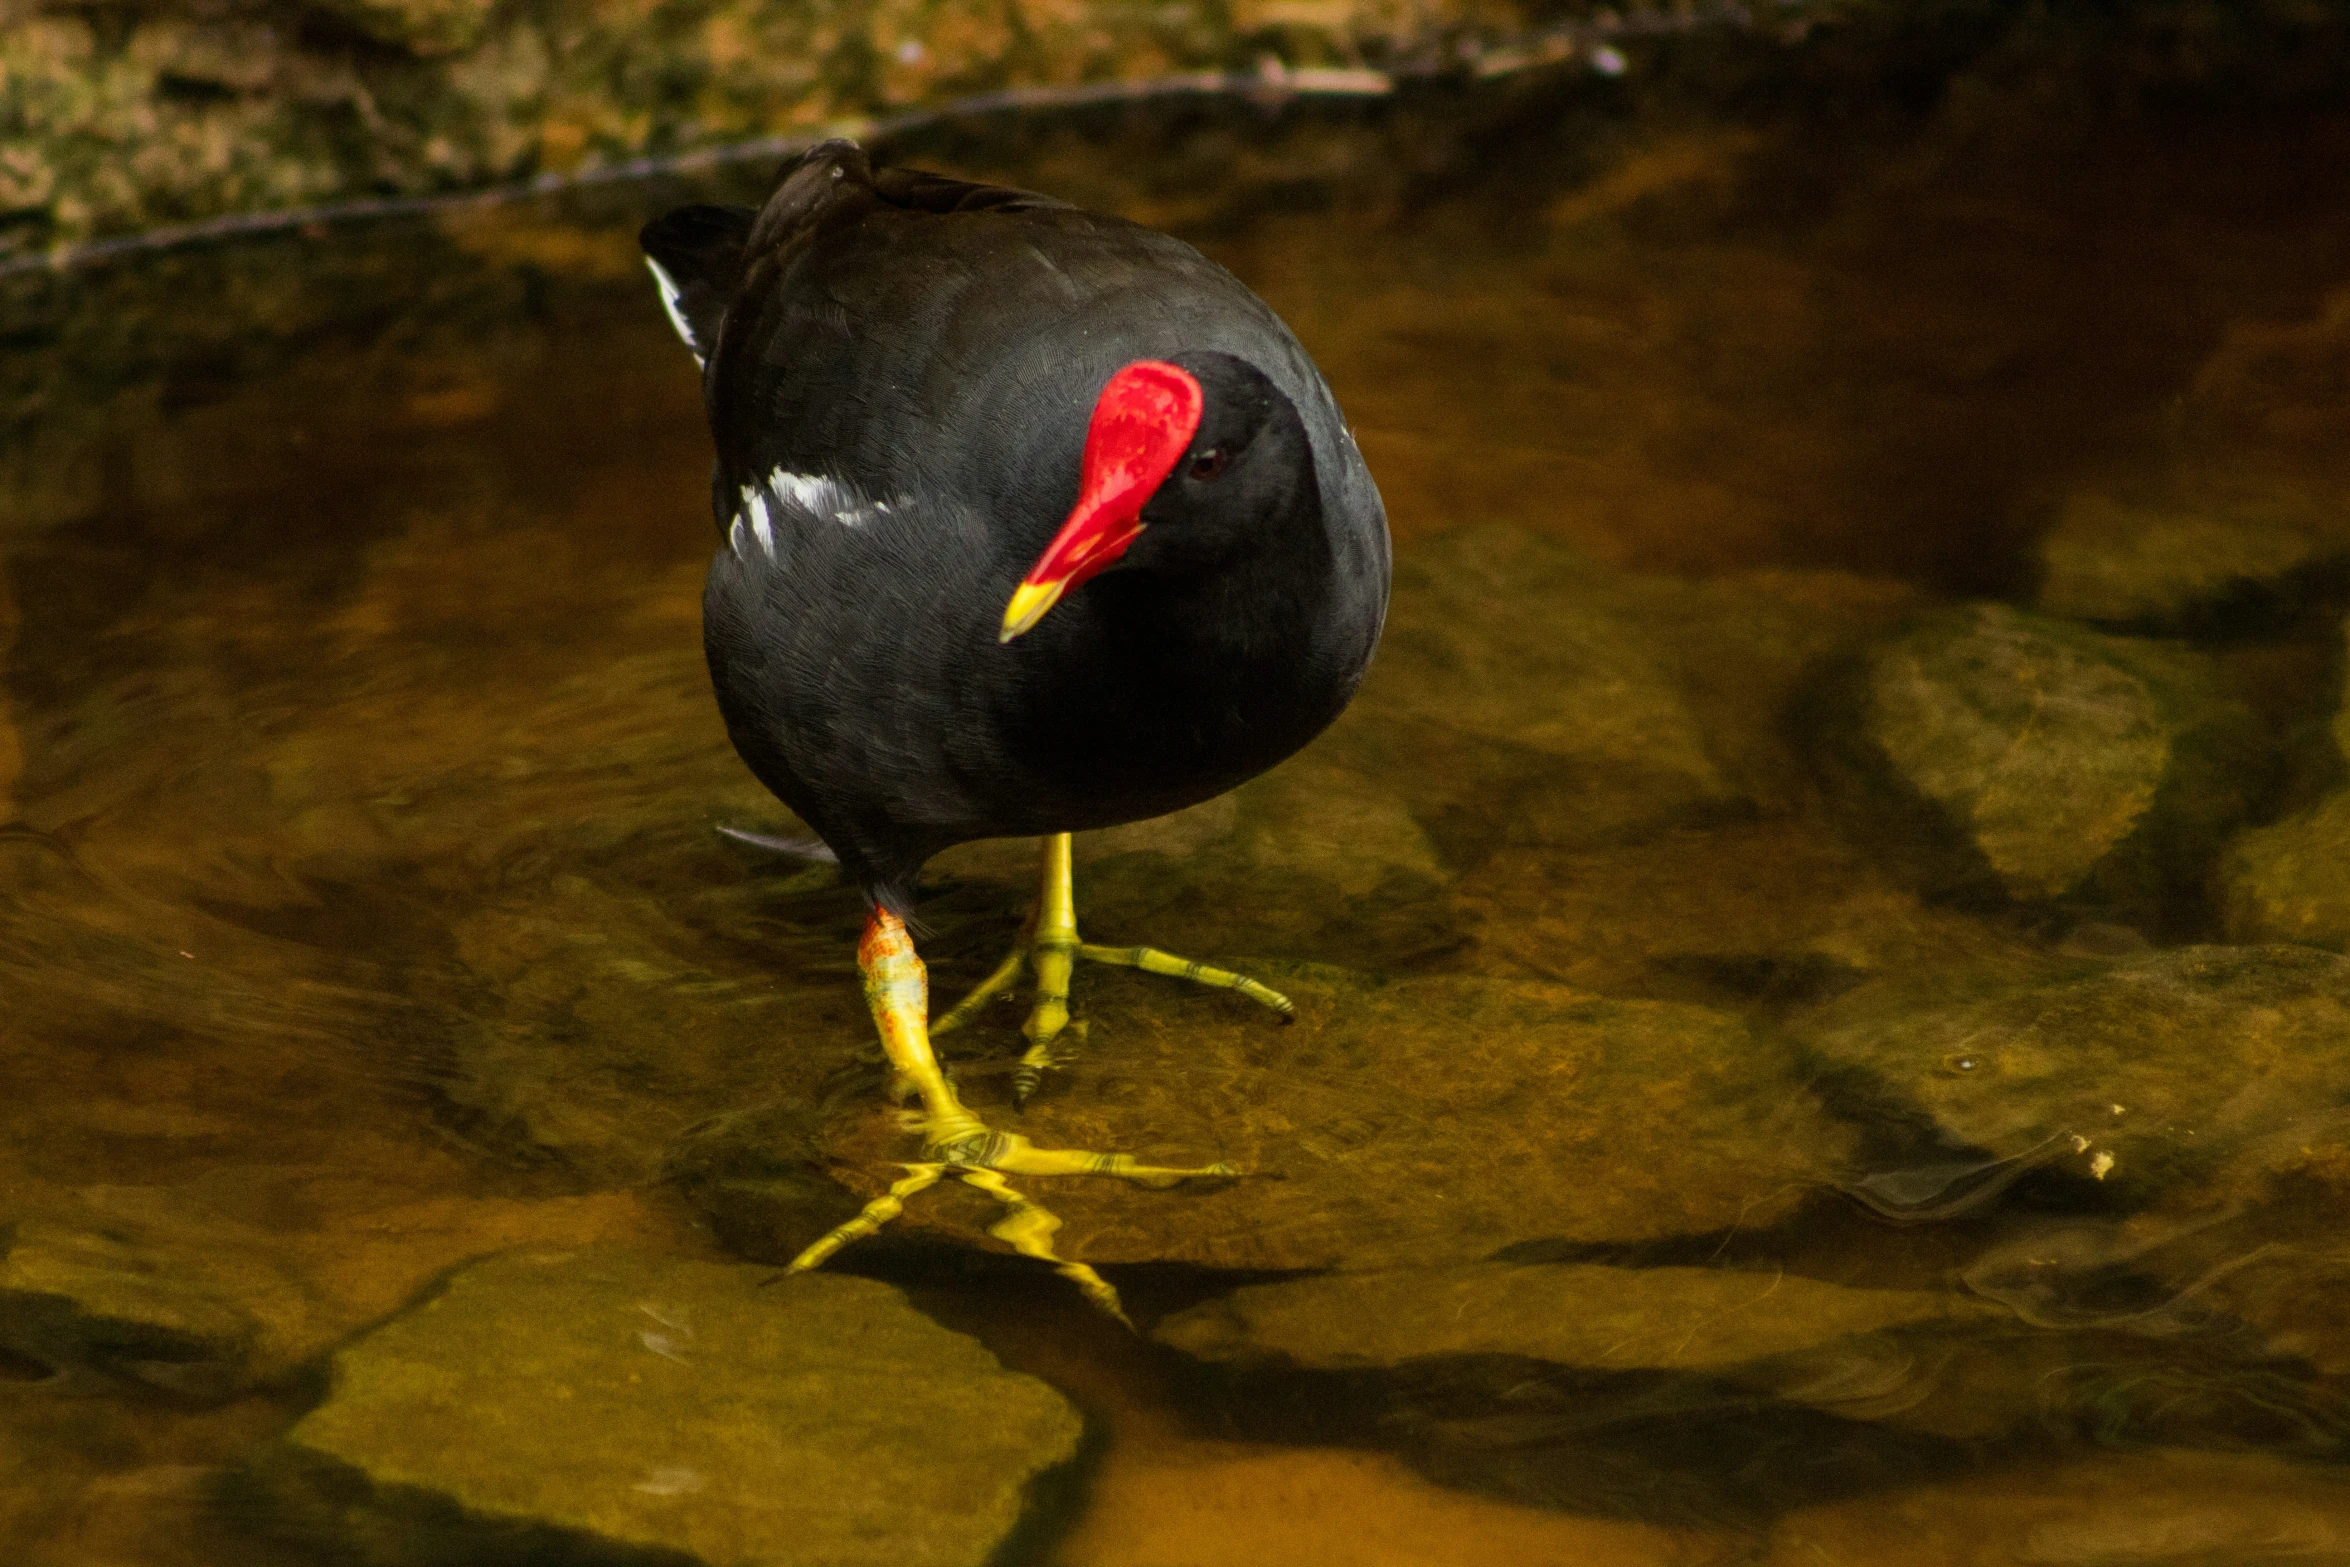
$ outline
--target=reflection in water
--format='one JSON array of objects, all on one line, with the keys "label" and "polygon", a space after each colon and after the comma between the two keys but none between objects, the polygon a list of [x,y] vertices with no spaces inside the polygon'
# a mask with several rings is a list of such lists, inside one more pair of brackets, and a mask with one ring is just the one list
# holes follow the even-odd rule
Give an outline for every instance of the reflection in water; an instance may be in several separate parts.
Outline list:
[{"label": "reflection in water", "polygon": [[[1071,1251],[1113,1263],[1145,1338],[964,1247],[994,1215],[943,1201],[857,1261],[1093,1419],[1075,1478],[1043,1486],[1012,1558],[1081,1567],[1264,1562],[2224,1562],[2350,1558],[2343,1459],[2350,1000],[2335,864],[2350,728],[2341,700],[2350,223],[2319,194],[2343,147],[2325,126],[2052,123],[2021,106],[1869,128],[1766,107],[1740,118],[1529,95],[1265,124],[1219,111],[935,139],[899,155],[1021,181],[1182,229],[1283,309],[1330,374],[1389,498],[1401,549],[1390,641],[1355,713],[1298,761],[1225,800],[1080,846],[1090,920],[1280,975],[1306,1013],[1290,1031],[1094,975],[1089,1053],[1022,1125],[1079,1147],[1143,1124],[1284,1175],[1203,1193],[1069,1193]],[[695,1411],[743,1399],[729,1442],[778,1418],[711,1357],[717,1299],[855,1208],[859,1174],[901,1154],[848,958],[861,911],[833,879],[714,830],[796,831],[731,757],[699,657],[701,416],[629,244],[669,189],[620,204],[180,256],[51,288],[50,402],[15,441],[5,550],[0,1109],[0,1488],[12,1561],[347,1560],[352,1539],[458,1549],[447,1505],[654,1546],[746,1502],[610,1421],[569,1448],[593,1503],[554,1518],[437,1421],[519,1398],[523,1348],[436,1339],[431,1299],[483,1299],[550,1361],[712,1381]],[[978,844],[936,865],[923,909],[941,992],[982,976],[1019,923],[1027,848]],[[895,1484],[978,1485],[949,1432],[919,1431],[871,1455]],[[974,1104],[1009,1097],[1011,1018],[972,1029],[954,1066]],[[609,1299],[597,1256],[715,1266]],[[816,1297],[761,1284],[744,1333],[814,1320]],[[450,1271],[553,1247],[590,1259],[572,1275]],[[928,1379],[993,1373],[908,1319]]]},{"label": "reflection in water", "polygon": [[1846,1185],[1844,1189],[1884,1217],[1899,1222],[1930,1222],[1951,1219],[1992,1202],[2019,1178],[2072,1149],[2073,1137],[2059,1132],[2022,1153],[1999,1159],[1936,1163],[1874,1172]]}]

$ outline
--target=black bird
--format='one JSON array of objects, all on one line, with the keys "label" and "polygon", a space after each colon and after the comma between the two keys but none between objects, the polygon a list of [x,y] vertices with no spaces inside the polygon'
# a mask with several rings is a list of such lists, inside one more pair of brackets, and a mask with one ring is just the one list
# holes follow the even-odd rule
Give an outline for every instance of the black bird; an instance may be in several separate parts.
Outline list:
[{"label": "black bird", "polygon": [[1013,955],[937,1028],[952,1027],[1032,964],[1037,979],[1021,1088],[1053,1061],[1075,959],[1110,961],[1232,988],[1287,1014],[1289,1002],[1254,982],[1147,949],[1080,944],[1071,897],[1069,833],[1161,815],[1223,792],[1293,754],[1339,715],[1366,670],[1385,614],[1390,554],[1382,503],[1328,387],[1285,325],[1241,283],[1177,239],[1028,192],[872,164],[854,142],[829,141],[787,164],[763,209],[685,206],[647,225],[640,238],[673,323],[699,360],[716,453],[711,499],[721,534],[704,597],[706,655],[730,737],[754,773],[824,841],[873,907],[858,953],[867,995],[900,1085],[920,1095],[925,1164],[794,1262],[806,1268],[897,1214],[905,1197],[951,1174],[995,1195],[1010,1210],[992,1233],[1055,1265],[1112,1311],[1117,1298],[1090,1269],[1052,1253],[1057,1218],[1007,1185],[1006,1174],[1107,1174],[1159,1185],[1232,1168],[1152,1169],[1126,1156],[1044,1149],[988,1127],[963,1106],[931,1054],[925,972],[905,927],[923,862],[946,847],[983,837],[1044,837],[1039,903]]}]

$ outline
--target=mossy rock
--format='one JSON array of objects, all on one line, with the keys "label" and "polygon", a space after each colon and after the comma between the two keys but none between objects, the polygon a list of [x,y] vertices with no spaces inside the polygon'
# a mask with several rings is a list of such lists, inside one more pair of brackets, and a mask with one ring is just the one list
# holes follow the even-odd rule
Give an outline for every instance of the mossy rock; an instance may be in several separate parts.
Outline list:
[{"label": "mossy rock", "polygon": [[2225,927],[2230,938],[2242,942],[2293,941],[2340,951],[2350,948],[2350,791],[2337,791],[2310,810],[2277,823],[2243,833],[2231,844],[2216,874]]},{"label": "mossy rock", "polygon": [[1472,863],[1502,843],[1572,848],[1622,842],[1743,812],[1749,803],[1717,764],[1665,640],[1641,621],[1625,580],[1565,544],[1507,526],[1485,525],[1443,535],[1399,556],[1389,617],[1377,661],[1336,736],[1380,758],[1382,771],[1454,864]]},{"label": "mossy rock", "polygon": [[[2277,822],[2241,833],[2230,845],[2215,874],[2216,892],[2229,938],[2239,941],[2295,941],[2340,951],[2350,948],[2350,790],[2336,790],[2305,810]],[[2350,765],[2350,688],[2346,688],[2323,741],[2316,743],[2324,765],[2336,770]],[[2350,659],[2350,622],[2344,622],[2345,657]]]},{"label": "mossy rock", "polygon": [[2306,603],[2314,593],[2350,568],[2350,517],[2327,519],[2286,503],[2156,507],[2133,504],[2091,492],[2071,497],[2038,548],[2042,579],[2036,601],[2041,612],[2119,629],[2161,632],[2230,632],[2272,624]]},{"label": "mossy rock", "polygon": [[2273,759],[2265,730],[2250,710],[2221,692],[2211,663],[2180,645],[2110,637],[2001,605],[1977,604],[1931,614],[1865,656],[1826,674],[1806,697],[1804,722],[1817,741],[1821,777],[1852,828],[1882,860],[1931,893],[1973,901],[2094,904],[2150,921],[2200,890],[2200,878],[2225,836],[2251,812],[2270,786]]},{"label": "mossy rock", "polygon": [[[1388,982],[1343,970],[1236,962],[1292,997],[1300,1014],[1292,1027],[1240,998],[1125,971],[1081,970],[1079,1010],[1091,1023],[1087,1050],[1020,1114],[1006,1105],[1015,1018],[985,1026],[1004,1037],[958,1042],[964,1097],[994,1124],[1046,1146],[1129,1152],[1162,1166],[1231,1161],[1251,1175],[1156,1191],[1101,1177],[1017,1180],[1066,1221],[1055,1242],[1064,1254],[1098,1264],[1154,1261],[1233,1269],[1370,1268],[1480,1260],[1515,1244],[1644,1240],[1769,1225],[1848,1163],[1852,1136],[1808,1095],[1788,1052],[1727,1015],[1687,1005],[1616,1001],[1545,983],[1434,975]],[[835,1098],[820,1136],[833,1176],[862,1196],[878,1195],[916,1150],[874,1080],[865,1092]],[[892,1230],[982,1245],[1000,1209],[952,1183],[914,1199]],[[781,1208],[759,1256],[785,1257],[814,1236]]]},{"label": "mossy rock", "polygon": [[1153,1337],[1200,1359],[1243,1362],[1269,1360],[1329,1370],[1395,1365],[1437,1355],[1516,1355],[1595,1370],[1719,1373],[1863,1334],[1925,1323],[1979,1319],[1996,1313],[1964,1297],[1928,1291],[1856,1289],[1779,1274],[1692,1267],[1629,1268],[1604,1265],[1489,1262],[1439,1269],[1337,1274],[1248,1286],[1162,1321]]},{"label": "mossy rock", "polygon": [[510,1253],[460,1270],[440,1292],[337,1353],[330,1395],[246,1472],[267,1523],[343,1560],[393,1564],[539,1560],[792,1567],[815,1560],[847,1567],[978,1567],[993,1559],[1035,1504],[1038,1484],[1078,1454],[1083,1422],[1067,1401],[1035,1379],[1008,1371],[975,1341],[930,1322],[887,1285],[830,1274],[775,1281],[771,1271],[608,1250]]},{"label": "mossy rock", "polygon": [[2133,1206],[2202,1190],[2310,1114],[2350,1103],[2350,961],[2303,946],[2191,947],[2110,963],[2082,963],[2068,976],[1965,993],[1914,982],[1881,981],[1855,990],[1806,1018],[1797,1029],[1841,1109],[1886,1128],[1922,1130],[1921,1161],[1937,1147],[1996,1160],[2044,1159]]},{"label": "mossy rock", "polygon": [[69,1380],[141,1387],[198,1402],[216,1402],[289,1377],[300,1358],[323,1344],[331,1312],[302,1282],[284,1247],[265,1234],[159,1187],[94,1187],[11,1217],[0,1254],[0,1346]]},{"label": "mossy rock", "polygon": [[[1953,1289],[1854,1288],[1779,1270],[1489,1262],[1450,1268],[1328,1275],[1245,1286],[1163,1320],[1153,1337],[1241,1379],[1321,1372],[1381,1387],[1408,1406],[1442,1403],[1449,1415],[1429,1436],[1473,1447],[1475,1431],[1501,1432],[1533,1408],[1579,1399],[1595,1425],[1671,1407],[1726,1416],[1773,1406],[1930,1438],[1993,1440],[2078,1411],[2069,1398],[2083,1345],[2021,1325],[2003,1305]],[[2142,1346],[2107,1339],[2098,1352],[2141,1363],[2152,1358]]]}]

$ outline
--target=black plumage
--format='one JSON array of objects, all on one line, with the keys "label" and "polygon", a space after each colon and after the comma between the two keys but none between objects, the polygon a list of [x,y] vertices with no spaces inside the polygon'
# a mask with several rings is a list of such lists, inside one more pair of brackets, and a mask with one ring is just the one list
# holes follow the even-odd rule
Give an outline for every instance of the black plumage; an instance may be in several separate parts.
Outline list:
[{"label": "black plumage", "polygon": [[[1330,392],[1286,326],[1238,281],[1179,240],[1030,193],[900,169],[874,170],[856,145],[831,141],[791,164],[764,209],[683,207],[642,234],[681,332],[704,362],[703,388],[717,451],[712,500],[723,535],[704,594],[706,654],[731,738],[757,776],[820,835],[881,909],[905,913],[924,860],[963,840],[1095,828],[1164,813],[1221,793],[1295,752],[1340,713],[1367,667],[1385,610],[1389,550],[1381,502]],[[1141,512],[1142,532],[1112,567],[1072,590],[1023,636],[1003,640],[1005,605],[1076,504],[1089,416],[1115,373],[1140,360],[1187,370],[1204,395],[1196,434]]]}]

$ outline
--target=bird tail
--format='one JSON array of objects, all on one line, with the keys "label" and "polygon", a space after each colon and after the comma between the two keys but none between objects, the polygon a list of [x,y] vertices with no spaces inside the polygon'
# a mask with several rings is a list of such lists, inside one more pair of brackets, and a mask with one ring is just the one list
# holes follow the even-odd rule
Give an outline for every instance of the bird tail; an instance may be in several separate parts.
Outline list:
[{"label": "bird tail", "polygon": [[746,245],[756,215],[748,208],[706,205],[680,207],[647,224],[638,236],[673,326],[697,359],[706,362],[717,341],[721,320],[740,284]]},{"label": "bird tail", "polygon": [[817,837],[787,837],[762,833],[720,824],[717,830],[721,835],[753,847],[808,861],[838,864],[837,852]]}]

